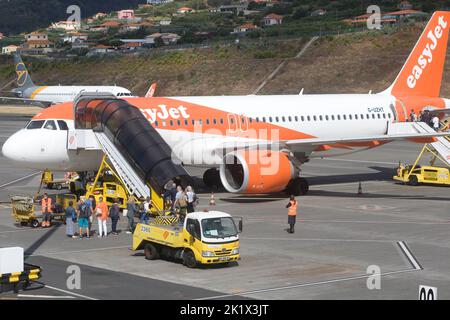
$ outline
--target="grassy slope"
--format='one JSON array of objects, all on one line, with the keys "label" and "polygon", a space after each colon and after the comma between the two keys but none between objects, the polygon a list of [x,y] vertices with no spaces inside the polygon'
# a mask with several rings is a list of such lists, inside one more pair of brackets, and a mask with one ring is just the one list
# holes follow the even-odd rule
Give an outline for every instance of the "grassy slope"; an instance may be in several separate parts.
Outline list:
[{"label": "grassy slope", "polygon": [[[158,95],[204,95],[249,94],[255,89],[265,76],[271,72],[284,57],[290,57],[289,61],[276,77],[262,90],[261,94],[298,93],[301,88],[305,88],[305,93],[365,93],[369,90],[376,92],[385,89],[394,79],[422,31],[422,27],[418,26],[391,34],[369,32],[332,38],[322,38],[299,59],[292,58],[307,40],[290,40],[262,46],[249,45],[240,50],[233,47],[189,50],[180,52],[174,52],[144,57],[128,57],[91,60],[80,63],[59,62],[47,63],[33,63],[32,75],[35,83],[46,84],[115,84],[127,87],[137,94],[143,95],[152,81],[158,81]],[[12,69],[7,65],[0,65],[0,87],[11,77]],[[450,97],[449,73],[445,71],[441,95]],[[255,58],[255,52],[263,53],[272,58],[260,59]],[[449,68],[448,60],[445,70]]]}]

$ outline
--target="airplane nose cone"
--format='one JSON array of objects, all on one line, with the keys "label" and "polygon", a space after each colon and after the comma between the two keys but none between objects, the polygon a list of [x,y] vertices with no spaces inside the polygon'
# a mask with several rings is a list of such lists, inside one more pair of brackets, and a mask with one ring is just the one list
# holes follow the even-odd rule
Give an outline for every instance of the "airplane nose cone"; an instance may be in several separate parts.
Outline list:
[{"label": "airplane nose cone", "polygon": [[20,145],[17,141],[16,133],[9,138],[5,142],[2,147],[2,152],[3,156],[10,160],[14,161],[18,161],[22,160],[24,154],[20,147]]}]

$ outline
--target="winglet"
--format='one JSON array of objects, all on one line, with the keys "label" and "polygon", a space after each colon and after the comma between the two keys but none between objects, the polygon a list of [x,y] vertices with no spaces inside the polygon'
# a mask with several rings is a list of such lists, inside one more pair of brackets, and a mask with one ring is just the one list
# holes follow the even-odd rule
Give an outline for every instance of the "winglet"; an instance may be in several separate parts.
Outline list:
[{"label": "winglet", "polygon": [[407,60],[394,82],[384,93],[389,93],[397,97],[404,96],[416,96],[439,97],[446,54],[448,37],[450,26],[450,11],[436,11],[432,16]]},{"label": "winglet", "polygon": [[157,83],[152,83],[147,92],[145,95],[146,98],[151,97],[153,97],[155,93],[157,87]]}]

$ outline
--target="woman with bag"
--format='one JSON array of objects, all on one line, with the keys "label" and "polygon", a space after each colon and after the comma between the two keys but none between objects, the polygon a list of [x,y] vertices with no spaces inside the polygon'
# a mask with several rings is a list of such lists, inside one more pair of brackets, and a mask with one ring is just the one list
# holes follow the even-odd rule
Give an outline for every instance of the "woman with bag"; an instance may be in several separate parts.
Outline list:
[{"label": "woman with bag", "polygon": [[[187,212],[188,206],[188,201],[186,193],[184,191],[180,191],[180,192],[177,197],[177,199],[175,203],[175,207],[177,208],[177,217],[180,221],[184,220],[184,218]],[[182,219],[179,218],[181,217]]]}]

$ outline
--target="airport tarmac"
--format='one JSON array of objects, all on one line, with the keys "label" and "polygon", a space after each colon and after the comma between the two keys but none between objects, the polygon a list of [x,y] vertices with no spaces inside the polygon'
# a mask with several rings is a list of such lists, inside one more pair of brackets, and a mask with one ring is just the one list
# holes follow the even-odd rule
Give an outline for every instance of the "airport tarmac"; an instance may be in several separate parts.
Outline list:
[{"label": "airport tarmac", "polygon": [[[42,266],[45,288],[13,294],[0,294],[0,299],[229,299],[237,298],[270,299],[417,299],[420,284],[437,287],[439,299],[450,299],[450,220],[448,188],[425,186],[414,187],[397,184],[391,179],[398,161],[409,162],[414,160],[421,148],[419,144],[396,142],[368,151],[331,159],[314,159],[303,166],[303,175],[309,179],[311,185],[309,194],[298,198],[300,207],[295,234],[287,234],[287,198],[282,195],[267,197],[246,197],[223,193],[216,194],[218,209],[244,218],[244,229],[241,235],[241,261],[236,266],[189,269],[178,263],[163,260],[149,261],[131,251],[131,236],[123,232],[116,236],[78,240],[66,238],[64,225],[42,230],[16,226],[12,221],[9,196],[15,194],[33,194],[39,185],[39,173],[34,170],[22,170],[0,156],[0,246],[23,246],[27,254],[26,261]],[[23,117],[0,117],[0,140],[2,145],[9,135],[25,125],[27,119]],[[67,268],[70,264],[81,267],[81,290],[71,290],[66,286]],[[381,273],[380,289],[367,289],[368,266],[379,266]],[[200,210],[208,206],[210,194],[200,194]],[[358,181],[362,182],[363,196],[357,196]],[[125,221],[121,220],[120,228],[124,229]]]}]

